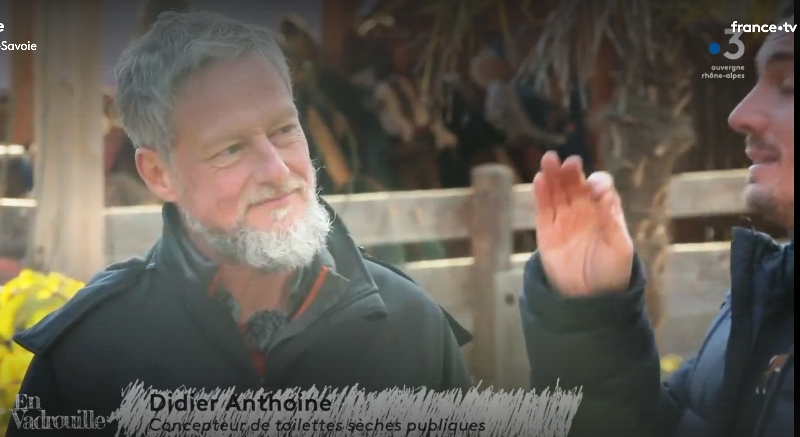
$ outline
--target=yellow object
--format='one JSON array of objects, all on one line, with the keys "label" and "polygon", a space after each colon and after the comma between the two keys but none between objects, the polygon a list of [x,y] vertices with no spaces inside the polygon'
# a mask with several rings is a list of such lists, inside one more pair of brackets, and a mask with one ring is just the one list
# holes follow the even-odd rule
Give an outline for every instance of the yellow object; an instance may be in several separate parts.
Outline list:
[{"label": "yellow object", "polygon": [[19,391],[21,383],[33,355],[13,342],[13,337],[17,332],[31,327],[64,304],[84,286],[82,282],[54,273],[45,274],[30,270],[23,270],[18,276],[0,288],[0,437],[4,435],[10,415],[10,410]]},{"label": "yellow object", "polygon": [[661,362],[661,366],[662,372],[666,375],[668,375],[675,371],[679,369],[684,359],[681,356],[673,354],[669,354],[662,357]]}]

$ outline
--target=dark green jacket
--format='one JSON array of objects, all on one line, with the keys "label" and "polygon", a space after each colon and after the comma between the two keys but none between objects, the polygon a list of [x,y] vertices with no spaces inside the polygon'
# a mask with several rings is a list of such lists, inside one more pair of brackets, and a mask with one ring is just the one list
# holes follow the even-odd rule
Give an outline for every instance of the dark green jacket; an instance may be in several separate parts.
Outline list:
[{"label": "dark green jacket", "polygon": [[[96,415],[108,415],[120,406],[122,390],[137,379],[157,389],[174,390],[182,386],[206,390],[234,388],[238,390],[324,387],[341,388],[357,384],[368,392],[404,386],[444,390],[469,387],[472,383],[459,347],[472,340],[470,335],[413,282],[397,270],[366,257],[352,239],[343,224],[335,222],[326,249],[315,264],[330,269],[317,296],[305,312],[285,326],[267,354],[264,377],[259,379],[246,344],[230,311],[206,293],[217,268],[192,262],[181,244],[183,233],[175,206],[165,207],[163,236],[145,258],[137,258],[111,266],[97,276],[69,302],[34,327],[15,336],[18,343],[35,354],[20,393],[38,397],[47,415],[75,415],[77,410],[94,410]],[[12,420],[8,436],[19,435]],[[105,429],[116,431],[116,424]]]}]

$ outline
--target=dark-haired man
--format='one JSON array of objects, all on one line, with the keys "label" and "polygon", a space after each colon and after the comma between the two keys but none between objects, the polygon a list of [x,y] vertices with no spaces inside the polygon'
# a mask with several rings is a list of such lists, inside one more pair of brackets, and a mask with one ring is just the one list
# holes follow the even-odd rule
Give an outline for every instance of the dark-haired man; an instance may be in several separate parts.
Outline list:
[{"label": "dark-haired man", "polygon": [[[794,435],[794,242],[780,245],[765,235],[736,228],[731,249],[731,290],[696,357],[683,365],[666,383],[661,384],[659,359],[650,325],[644,312],[644,278],[631,241],[613,182],[607,174],[597,173],[584,180],[580,160],[568,160],[562,164],[553,154],[543,157],[543,171],[533,180],[538,210],[537,225],[539,250],[528,263],[521,306],[534,388],[583,386],[584,399],[573,422],[571,436],[673,436],[777,437]],[[750,209],[793,232],[794,222],[794,34],[788,31],[769,34],[757,57],[758,83],[730,115],[729,124],[734,130],[746,136],[746,152],[753,162],[745,194]],[[786,5],[778,23],[794,25],[793,0]]]}]

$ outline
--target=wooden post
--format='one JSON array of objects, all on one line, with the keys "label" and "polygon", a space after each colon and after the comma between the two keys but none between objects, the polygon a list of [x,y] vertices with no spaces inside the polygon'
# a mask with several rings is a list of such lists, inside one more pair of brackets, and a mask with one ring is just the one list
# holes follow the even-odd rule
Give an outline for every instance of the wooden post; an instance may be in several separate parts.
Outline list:
[{"label": "wooden post", "polygon": [[[14,144],[29,145],[34,139],[33,115],[33,68],[35,51],[27,50],[16,50],[10,51],[11,77],[8,111],[9,116],[8,131],[8,142]],[[9,24],[10,42],[14,44],[36,43],[33,37],[34,9],[36,0],[11,0],[8,5],[10,22]]]},{"label": "wooden post", "polygon": [[495,359],[496,371],[495,390],[507,390],[530,389],[530,365],[528,359],[519,306],[519,298],[522,290],[524,273],[523,269],[517,268],[499,272],[495,276]]},{"label": "wooden post", "polygon": [[321,0],[322,20],[320,34],[320,45],[326,61],[332,67],[343,73],[347,63],[346,55],[349,36],[354,32],[356,12],[359,5],[357,1],[343,0]]},{"label": "wooden post", "polygon": [[35,129],[37,145],[34,194],[37,206],[28,254],[30,263],[34,268],[61,273],[80,280],[87,280],[106,265],[104,261],[104,195],[103,154],[101,49],[103,4],[101,0],[37,0],[36,7],[34,41],[37,45],[35,56]]},{"label": "wooden post", "polygon": [[472,211],[472,250],[474,262],[472,273],[471,307],[474,315],[474,342],[471,351],[471,368],[473,376],[485,386],[495,383],[496,377],[495,316],[495,276],[497,272],[511,268],[510,258],[513,250],[513,187],[514,173],[509,167],[498,164],[487,164],[475,168],[472,173],[473,196]]},{"label": "wooden post", "polygon": [[598,114],[602,111],[612,102],[615,90],[613,75],[615,59],[616,54],[610,41],[606,37],[602,37],[593,76],[591,77],[589,86],[590,92],[589,107],[586,114],[591,154],[595,170],[606,168],[606,158],[602,152],[602,148],[599,143],[605,127],[604,123],[597,119]]}]

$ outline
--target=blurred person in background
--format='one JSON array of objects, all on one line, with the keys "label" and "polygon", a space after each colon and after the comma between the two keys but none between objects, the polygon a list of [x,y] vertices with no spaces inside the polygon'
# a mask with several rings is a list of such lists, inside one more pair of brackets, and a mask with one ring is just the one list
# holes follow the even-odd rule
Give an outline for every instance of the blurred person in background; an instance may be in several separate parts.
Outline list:
[{"label": "blurred person in background", "polygon": [[[536,228],[539,247],[527,265],[521,307],[532,378],[532,388],[538,390],[557,385],[563,388],[583,387],[584,398],[572,425],[572,436],[670,436],[780,437],[794,434],[794,241],[782,244],[759,232],[735,228],[730,255],[731,289],[698,354],[661,384],[659,357],[652,330],[644,310],[645,279],[640,261],[636,258],[617,192],[608,173],[594,173],[585,180],[581,160],[569,157],[564,163],[551,151],[542,159],[542,171],[533,179],[537,208]],[[746,137],[744,151],[753,162],[744,196],[751,210],[794,233],[794,36],[793,32],[770,33],[757,55],[758,83],[729,116],[729,126]],[[777,24],[794,23],[794,1],[788,2],[782,10]]]},{"label": "blurred person in background", "polygon": [[[330,207],[319,197],[306,136],[300,125],[286,60],[270,31],[209,12],[163,13],[151,29],[124,52],[118,65],[116,96],[123,125],[136,147],[136,166],[151,191],[164,201],[162,237],[146,256],[111,266],[96,276],[68,303],[14,340],[35,354],[21,388],[22,395],[37,396],[49,415],[75,414],[79,410],[94,411],[95,416],[106,415],[120,406],[122,390],[137,380],[157,390],[234,388],[238,391],[322,387],[339,389],[356,385],[368,392],[406,386],[440,391],[472,386],[460,349],[472,336],[398,269],[365,256]],[[8,434],[18,435],[13,419]]]},{"label": "blurred person in background", "polygon": [[351,147],[355,149],[355,157],[348,163],[353,169],[356,180],[354,186],[355,192],[388,191],[395,186],[393,171],[390,167],[386,152],[389,145],[389,137],[383,130],[377,117],[371,109],[368,101],[370,92],[369,88],[356,85],[326,63],[321,53],[321,49],[312,36],[305,22],[294,14],[282,19],[279,25],[280,34],[284,42],[284,49],[289,59],[293,75],[300,76],[295,82],[295,89],[298,94],[298,100],[303,97],[307,100],[320,99],[320,97],[303,95],[303,91],[313,94],[322,95],[329,101],[335,113],[330,122],[339,137],[350,136]]},{"label": "blurred person in background", "polygon": [[[394,184],[394,176],[386,153],[390,138],[383,130],[377,117],[368,106],[369,92],[352,83],[325,63],[319,46],[313,38],[304,21],[295,15],[282,18],[279,24],[279,36],[291,70],[296,104],[302,128],[306,134],[312,159],[318,167],[317,184],[321,195],[327,195],[390,191]],[[395,244],[372,246],[369,252],[377,258],[395,265],[407,262],[404,246]]]},{"label": "blurred person in background", "polygon": [[[5,213],[0,209],[0,287],[15,277],[23,270],[22,260],[25,256],[25,249],[27,242],[27,221],[23,215]],[[0,198],[25,198],[32,187],[32,173],[30,160],[23,146],[17,145],[0,144]]]}]

